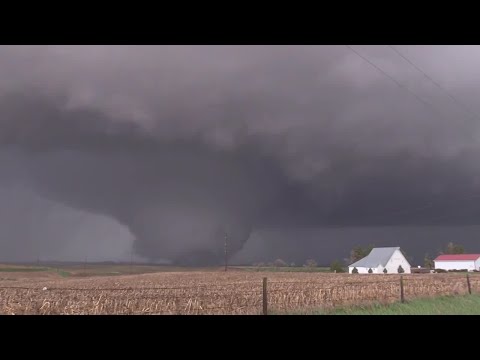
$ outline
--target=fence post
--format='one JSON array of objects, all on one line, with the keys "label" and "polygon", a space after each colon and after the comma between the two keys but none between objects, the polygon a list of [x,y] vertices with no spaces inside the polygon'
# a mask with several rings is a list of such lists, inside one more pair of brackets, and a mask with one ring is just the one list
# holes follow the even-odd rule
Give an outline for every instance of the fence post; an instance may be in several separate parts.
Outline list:
[{"label": "fence post", "polygon": [[263,315],[267,315],[268,311],[267,296],[267,277],[263,278]]},{"label": "fence post", "polygon": [[400,297],[401,303],[404,303],[405,302],[404,293],[404,286],[403,275],[401,275],[400,278]]},{"label": "fence post", "polygon": [[466,276],[467,278],[468,291],[470,295],[472,294],[471,289],[471,285],[470,280],[468,272]]}]

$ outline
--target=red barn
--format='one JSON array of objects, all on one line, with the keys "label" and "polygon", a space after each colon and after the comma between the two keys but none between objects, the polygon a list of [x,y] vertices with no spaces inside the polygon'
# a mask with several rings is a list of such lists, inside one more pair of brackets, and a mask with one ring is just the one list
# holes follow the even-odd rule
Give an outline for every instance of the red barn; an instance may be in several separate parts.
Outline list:
[{"label": "red barn", "polygon": [[441,255],[434,259],[435,269],[452,270],[465,270],[472,271],[480,269],[480,254],[444,254],[446,255]]}]

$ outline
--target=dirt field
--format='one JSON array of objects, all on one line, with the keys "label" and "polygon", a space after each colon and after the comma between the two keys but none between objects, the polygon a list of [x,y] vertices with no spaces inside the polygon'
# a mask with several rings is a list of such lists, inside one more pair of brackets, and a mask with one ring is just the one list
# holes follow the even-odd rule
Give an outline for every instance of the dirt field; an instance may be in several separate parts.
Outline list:
[{"label": "dirt field", "polygon": [[[267,277],[267,301],[269,313],[279,313],[318,308],[330,309],[339,306],[359,305],[375,303],[392,303],[400,300],[400,275],[359,275],[316,273],[274,272],[270,273],[235,270],[226,273],[216,269],[205,271],[163,272],[133,275],[68,277],[51,271],[25,271],[0,271],[0,314],[261,314],[263,307],[263,278]],[[406,299],[452,294],[468,294],[466,274],[404,275],[404,293]],[[470,274],[472,292],[480,292],[480,276]]]}]

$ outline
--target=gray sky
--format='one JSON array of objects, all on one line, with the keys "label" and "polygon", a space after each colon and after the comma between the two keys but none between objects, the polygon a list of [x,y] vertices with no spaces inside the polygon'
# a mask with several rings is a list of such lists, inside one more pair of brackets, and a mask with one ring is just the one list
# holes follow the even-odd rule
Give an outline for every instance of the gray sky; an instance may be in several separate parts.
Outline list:
[{"label": "gray sky", "polygon": [[[427,107],[344,46],[1,46],[0,53],[0,214],[8,214],[0,218],[0,248],[3,258],[21,259],[43,249],[43,256],[82,259],[87,252],[102,259],[127,257],[132,239],[138,257],[180,259],[213,259],[223,252],[223,232],[227,230],[232,254],[241,249],[253,229],[275,228],[447,226],[478,225],[480,172],[478,165],[480,118],[465,111],[387,46],[356,46],[352,47],[429,103]],[[476,46],[400,46],[396,47],[470,109],[475,114],[479,113],[480,48]],[[293,234],[280,242],[265,241],[265,255],[303,242]],[[251,244],[243,249],[244,262],[258,255]],[[318,242],[341,244],[341,237],[331,236]],[[13,223],[10,203],[21,204]],[[337,252],[319,254],[319,258],[337,256]],[[73,220],[61,220],[66,212]]]}]

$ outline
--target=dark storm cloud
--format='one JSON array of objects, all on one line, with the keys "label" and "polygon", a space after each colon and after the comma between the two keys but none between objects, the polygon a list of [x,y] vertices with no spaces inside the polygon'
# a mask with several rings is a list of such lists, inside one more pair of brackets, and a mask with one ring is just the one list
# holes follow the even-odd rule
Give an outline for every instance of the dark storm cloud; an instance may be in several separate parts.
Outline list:
[{"label": "dark storm cloud", "polygon": [[[142,257],[177,259],[194,252],[197,257],[214,258],[222,253],[223,233],[228,231],[232,253],[241,248],[253,228],[272,226],[311,226],[477,224],[480,207],[474,199],[480,185],[478,119],[466,114],[386,47],[356,47],[370,58],[433,105],[433,112],[343,46],[165,46],[153,47],[131,46],[0,47],[0,155],[2,184],[22,184],[44,197],[83,211],[106,215],[127,226],[136,238],[135,248]],[[404,47],[406,53],[462,99],[475,107],[475,82],[480,76],[476,66],[480,53],[476,47]]]}]

